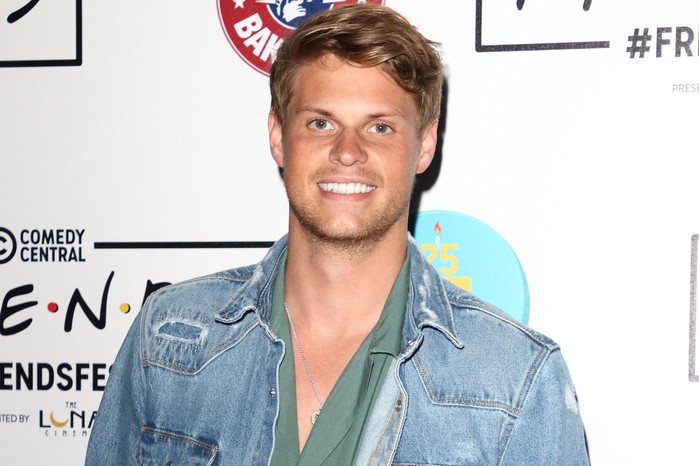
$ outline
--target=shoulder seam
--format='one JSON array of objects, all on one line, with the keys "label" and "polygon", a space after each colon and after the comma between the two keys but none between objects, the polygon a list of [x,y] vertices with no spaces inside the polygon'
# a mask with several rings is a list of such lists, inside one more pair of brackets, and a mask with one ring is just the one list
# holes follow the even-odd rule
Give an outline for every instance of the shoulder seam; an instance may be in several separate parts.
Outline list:
[{"label": "shoulder seam", "polygon": [[546,347],[550,352],[560,347],[555,343],[551,343],[543,339],[538,333],[533,331],[521,323],[513,319],[503,317],[500,313],[503,311],[495,312],[495,308],[482,301],[475,298],[464,300],[459,299],[455,297],[449,297],[449,302],[461,308],[479,311],[510,325],[516,328],[540,345]]}]

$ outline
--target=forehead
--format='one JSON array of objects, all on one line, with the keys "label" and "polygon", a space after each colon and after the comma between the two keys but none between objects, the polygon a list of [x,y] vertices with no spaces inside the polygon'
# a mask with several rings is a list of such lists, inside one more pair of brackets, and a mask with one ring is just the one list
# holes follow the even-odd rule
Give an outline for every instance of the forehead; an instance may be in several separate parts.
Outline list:
[{"label": "forehead", "polygon": [[300,66],[297,73],[290,102],[291,108],[310,104],[317,105],[325,104],[330,105],[365,105],[371,107],[394,107],[396,111],[413,116],[417,114],[417,109],[413,96],[400,87],[392,77],[380,66],[363,66],[343,60],[330,53],[319,57]]}]

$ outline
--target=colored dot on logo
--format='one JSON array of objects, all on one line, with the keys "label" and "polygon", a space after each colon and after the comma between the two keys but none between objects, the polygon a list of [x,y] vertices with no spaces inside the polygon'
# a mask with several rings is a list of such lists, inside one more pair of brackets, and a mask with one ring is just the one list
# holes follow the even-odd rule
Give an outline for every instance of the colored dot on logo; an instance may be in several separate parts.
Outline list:
[{"label": "colored dot on logo", "polygon": [[47,306],[47,310],[52,313],[53,313],[57,312],[59,308],[58,304],[54,302],[50,302]]},{"label": "colored dot on logo", "polygon": [[120,312],[124,313],[125,314],[130,312],[131,308],[129,304],[127,303],[122,303],[119,307]]}]

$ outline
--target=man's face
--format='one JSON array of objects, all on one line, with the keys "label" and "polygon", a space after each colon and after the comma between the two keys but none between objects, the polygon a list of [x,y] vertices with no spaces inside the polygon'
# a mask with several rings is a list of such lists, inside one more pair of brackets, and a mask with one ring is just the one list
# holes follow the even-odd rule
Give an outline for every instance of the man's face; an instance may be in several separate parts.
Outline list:
[{"label": "man's face", "polygon": [[283,132],[273,112],[270,116],[270,140],[273,157],[284,172],[284,178],[290,205],[290,231],[297,228],[321,240],[350,245],[381,239],[388,231],[406,230],[408,210],[415,174],[423,172],[432,160],[436,142],[436,122],[422,134],[418,134],[418,114],[413,98],[377,67],[360,68],[342,61],[331,55],[326,56],[301,68],[287,112],[286,124]]}]

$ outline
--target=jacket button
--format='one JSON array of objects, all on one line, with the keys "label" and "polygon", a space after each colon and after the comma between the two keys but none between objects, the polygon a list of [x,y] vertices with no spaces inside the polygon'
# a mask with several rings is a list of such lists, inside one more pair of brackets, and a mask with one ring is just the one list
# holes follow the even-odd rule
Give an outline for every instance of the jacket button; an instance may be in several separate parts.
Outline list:
[{"label": "jacket button", "polygon": [[397,400],[396,405],[396,411],[400,411],[402,407],[402,402],[401,400]]},{"label": "jacket button", "polygon": [[272,398],[274,398],[276,395],[276,390],[275,388],[271,388],[269,392]]},{"label": "jacket button", "polygon": [[412,347],[415,342],[415,339],[412,339],[406,342],[406,347],[408,348]]}]

